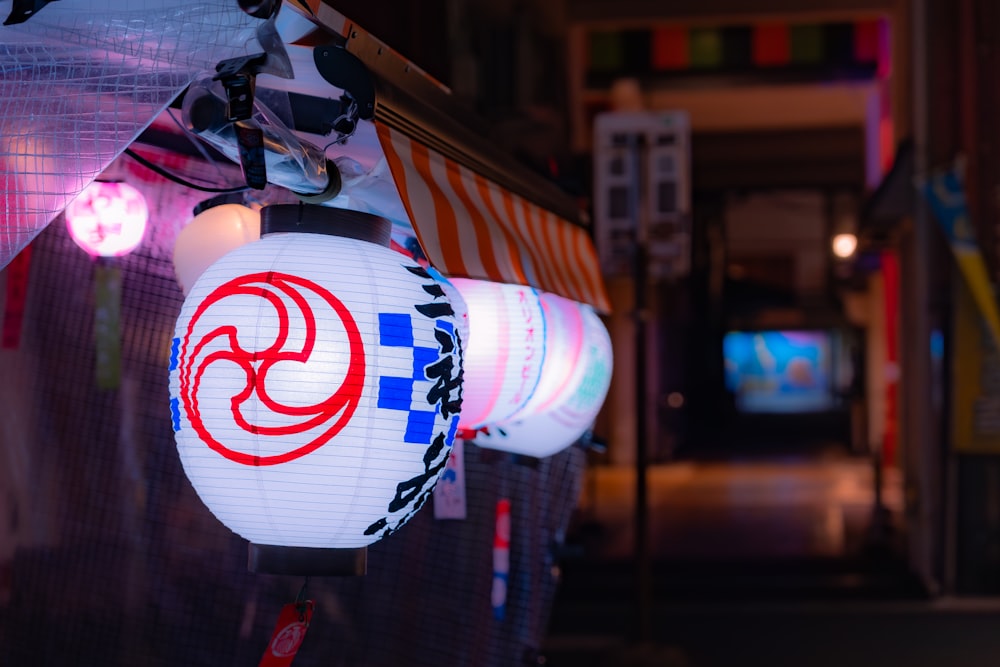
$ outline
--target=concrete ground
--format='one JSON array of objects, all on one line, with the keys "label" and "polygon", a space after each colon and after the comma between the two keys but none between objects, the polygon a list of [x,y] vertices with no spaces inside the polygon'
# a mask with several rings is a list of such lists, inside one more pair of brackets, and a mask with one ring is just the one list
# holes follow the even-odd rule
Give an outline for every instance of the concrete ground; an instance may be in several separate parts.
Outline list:
[{"label": "concrete ground", "polygon": [[883,498],[893,531],[874,534],[872,470],[869,461],[833,451],[806,456],[735,460],[689,461],[652,466],[649,475],[649,539],[652,562],[648,641],[640,642],[634,547],[634,473],[630,468],[596,467],[589,472],[571,542],[579,548],[562,559],[562,580],[543,653],[550,667],[614,666],[713,667],[937,666],[975,667],[1000,664],[1000,599],[931,599],[908,569],[903,556],[902,493],[898,474],[886,475]]}]

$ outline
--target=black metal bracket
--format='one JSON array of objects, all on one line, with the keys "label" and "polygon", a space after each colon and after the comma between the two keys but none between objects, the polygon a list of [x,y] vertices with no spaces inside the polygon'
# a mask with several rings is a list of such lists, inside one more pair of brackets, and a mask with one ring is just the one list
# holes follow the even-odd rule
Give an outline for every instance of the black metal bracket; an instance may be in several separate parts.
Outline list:
[{"label": "black metal bracket", "polygon": [[267,62],[268,55],[264,52],[252,55],[234,58],[221,61],[216,65],[216,74],[212,79],[221,81],[227,95],[227,107],[226,111],[227,119],[231,122],[248,119],[252,116],[255,90],[256,76]]},{"label": "black metal bracket", "polygon": [[371,120],[375,114],[376,91],[373,76],[366,66],[355,56],[347,51],[343,46],[332,45],[314,47],[314,62],[320,75],[330,84],[343,90],[356,105],[357,118],[364,120]]},{"label": "black metal bracket", "polygon": [[317,135],[326,136],[339,127],[343,129],[349,129],[340,125],[342,118],[346,115],[350,116],[349,102],[343,99],[324,99],[290,91],[287,94],[295,130]]},{"label": "black metal bracket", "polygon": [[216,67],[217,74],[212,79],[221,81],[227,95],[226,119],[235,124],[241,166],[246,183],[250,188],[261,190],[267,186],[267,179],[263,130],[254,123],[246,122],[250,120],[253,114],[256,76],[267,61],[268,56],[265,52],[252,55],[224,60],[218,63]]},{"label": "black metal bracket", "polygon": [[23,23],[32,17],[39,11],[52,1],[58,0],[14,0],[10,13],[2,25],[11,25]]},{"label": "black metal bracket", "polygon": [[255,124],[241,120],[234,123],[237,139],[241,167],[247,186],[253,189],[262,190],[267,187],[267,173],[263,130]]}]

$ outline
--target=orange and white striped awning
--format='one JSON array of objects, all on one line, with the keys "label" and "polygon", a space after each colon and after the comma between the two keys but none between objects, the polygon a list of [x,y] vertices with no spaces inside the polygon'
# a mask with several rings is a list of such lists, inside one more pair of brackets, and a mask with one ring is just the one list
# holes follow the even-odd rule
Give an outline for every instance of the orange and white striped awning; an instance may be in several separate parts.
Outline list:
[{"label": "orange and white striped awning", "polygon": [[419,142],[384,124],[377,124],[379,140],[419,243],[431,264],[445,275],[525,285],[591,305],[600,313],[610,313],[610,305],[601,275],[597,254],[587,231],[531,202]]}]

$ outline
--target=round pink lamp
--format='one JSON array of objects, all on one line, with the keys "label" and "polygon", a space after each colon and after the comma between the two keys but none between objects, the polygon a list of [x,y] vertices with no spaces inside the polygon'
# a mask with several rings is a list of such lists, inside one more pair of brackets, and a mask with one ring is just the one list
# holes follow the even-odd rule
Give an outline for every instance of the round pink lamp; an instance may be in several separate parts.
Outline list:
[{"label": "round pink lamp", "polygon": [[68,230],[75,243],[92,256],[110,257],[128,254],[138,246],[144,236],[149,212],[145,199],[139,191],[126,183],[95,181],[85,188],[66,208],[65,215]]}]

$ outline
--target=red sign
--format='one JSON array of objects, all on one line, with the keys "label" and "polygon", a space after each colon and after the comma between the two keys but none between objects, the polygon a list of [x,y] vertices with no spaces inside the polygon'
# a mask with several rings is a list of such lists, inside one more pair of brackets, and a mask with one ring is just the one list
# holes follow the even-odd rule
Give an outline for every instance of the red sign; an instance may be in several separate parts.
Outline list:
[{"label": "red sign", "polygon": [[314,604],[310,599],[299,603],[291,603],[284,606],[277,620],[273,634],[258,667],[289,667],[301,645],[313,614]]}]

